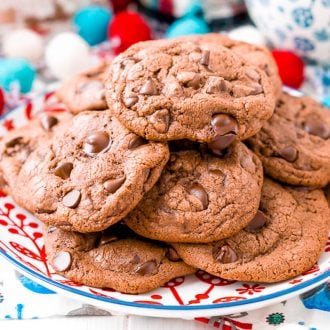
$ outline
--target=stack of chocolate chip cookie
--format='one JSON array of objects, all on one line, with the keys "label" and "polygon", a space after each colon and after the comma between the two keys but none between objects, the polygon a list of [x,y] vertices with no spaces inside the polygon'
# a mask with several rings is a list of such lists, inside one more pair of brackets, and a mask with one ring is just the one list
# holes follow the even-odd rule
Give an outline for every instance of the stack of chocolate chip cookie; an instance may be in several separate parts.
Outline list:
[{"label": "stack of chocolate chip cookie", "polygon": [[261,47],[231,40],[217,34],[151,41],[136,44],[107,64],[72,78],[58,89],[57,95],[70,112],[58,115],[43,115],[26,126],[10,133],[0,143],[1,187],[45,224],[44,237],[49,260],[55,271],[72,280],[95,287],[109,287],[126,293],[140,293],[159,287],[174,277],[190,274],[200,269],[229,280],[275,282],[291,278],[311,268],[321,255],[328,236],[330,211],[322,188],[330,183],[330,112],[308,97],[296,97],[284,92],[273,60],[267,50]]}]

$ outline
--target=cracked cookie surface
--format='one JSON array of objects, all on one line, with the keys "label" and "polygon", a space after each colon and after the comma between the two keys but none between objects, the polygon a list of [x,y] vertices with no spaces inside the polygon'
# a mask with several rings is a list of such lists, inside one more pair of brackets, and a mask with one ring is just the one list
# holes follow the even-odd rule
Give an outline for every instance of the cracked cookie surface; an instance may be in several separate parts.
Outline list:
[{"label": "cracked cookie surface", "polygon": [[316,263],[324,249],[327,240],[329,229],[330,212],[324,194],[321,190],[311,190],[304,188],[286,188],[266,178],[264,183],[259,211],[247,227],[236,235],[212,244],[173,244],[176,251],[185,262],[216,276],[220,276],[226,279],[243,281],[266,282],[276,282],[288,279],[307,271]]},{"label": "cracked cookie surface", "polygon": [[38,146],[43,144],[50,139],[55,132],[61,131],[72,116],[71,114],[65,112],[53,113],[45,113],[47,112],[37,114],[36,118],[25,125],[11,131],[2,138],[0,142],[0,183],[1,189],[10,194],[15,188],[17,184],[17,179],[22,167],[29,157],[30,155]]},{"label": "cracked cookie surface", "polygon": [[195,269],[182,261],[170,246],[144,239],[126,230],[122,224],[116,224],[104,232],[84,234],[65,231],[55,227],[44,227],[44,233],[45,243],[49,261],[56,272],[76,282],[95,287],[110,288],[126,293],[142,293],[159,287],[173,278],[194,273]]},{"label": "cracked cookie surface", "polygon": [[233,234],[244,228],[253,217],[258,209],[263,178],[261,161],[240,141],[229,148],[228,154],[220,158],[206,153],[205,154],[192,150],[175,152],[171,153],[170,159],[159,180],[151,190],[144,197],[134,210],[126,217],[125,222],[129,227],[140,235],[154,239],[171,242],[208,242],[215,241]]},{"label": "cracked cookie surface", "polygon": [[49,143],[37,148],[25,163],[20,172],[20,189],[26,192],[25,199],[17,201],[22,205],[35,214],[40,219],[48,224],[57,225],[69,230],[73,230],[81,232],[92,232],[102,230],[123,218],[140,200],[145,193],[154,185],[167,161],[169,156],[168,146],[163,143],[149,142],[128,131],[118,120],[112,117],[108,111],[86,111],[74,117],[66,130],[59,135],[55,135]]},{"label": "cracked cookie surface", "polygon": [[108,104],[112,106],[111,112],[129,129],[135,133],[148,139],[162,141],[186,139],[202,142],[212,143],[224,134],[214,122],[216,116],[224,114],[231,118],[235,123],[235,127],[230,132],[239,140],[245,139],[255,134],[261,127],[262,123],[270,117],[273,111],[275,103],[274,94],[269,77],[258,67],[249,63],[232,51],[214,42],[201,40],[197,38],[188,37],[176,39],[144,42],[134,45],[115,59],[109,69],[106,84],[106,96]]},{"label": "cracked cookie surface", "polygon": [[104,110],[108,108],[105,98],[104,82],[105,72],[109,64],[104,62],[97,66],[92,68],[87,71],[77,75],[64,81],[55,93],[58,99],[64,103],[73,114],[88,110]]},{"label": "cracked cookie surface", "polygon": [[247,141],[252,149],[261,158],[266,173],[274,178],[293,185],[314,186],[326,186],[330,181],[330,111],[309,97],[296,97],[283,93],[277,104],[274,114],[263,126],[260,132]]}]

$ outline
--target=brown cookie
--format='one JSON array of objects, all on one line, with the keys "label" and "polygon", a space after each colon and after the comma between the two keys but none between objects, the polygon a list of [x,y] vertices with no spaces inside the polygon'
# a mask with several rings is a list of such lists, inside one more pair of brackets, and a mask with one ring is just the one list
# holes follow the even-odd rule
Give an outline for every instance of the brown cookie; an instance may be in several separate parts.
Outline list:
[{"label": "brown cookie", "polygon": [[288,279],[307,271],[317,262],[325,246],[329,230],[330,212],[322,190],[297,189],[284,187],[266,178],[264,183],[259,211],[254,218],[246,228],[230,238],[210,244],[174,244],[175,249],[186,263],[215,275],[226,279],[243,281],[266,282],[276,282]]},{"label": "brown cookie", "polygon": [[255,136],[250,139],[248,143],[261,159],[263,163],[266,173],[274,178],[293,185],[314,186],[326,186],[330,181],[330,111],[309,97],[296,97],[283,93],[277,104],[274,114],[263,126],[262,130]]},{"label": "brown cookie", "polygon": [[63,129],[63,127],[69,120],[72,116],[68,113],[53,113],[49,114],[45,113],[39,113],[37,117],[22,127],[11,131],[1,139],[0,144],[0,189],[4,190],[5,192],[10,193],[12,188],[16,186],[17,182],[17,177],[20,172],[21,168],[30,155],[38,146],[43,144],[50,139],[53,133]]},{"label": "brown cookie", "polygon": [[191,150],[175,152],[171,154],[170,160],[157,183],[132,212],[126,217],[125,222],[133,230],[144,237],[170,242],[189,242],[193,243],[210,242],[225,238],[238,232],[248,224],[258,209],[263,178],[261,161],[240,142],[233,145],[225,156],[221,158]]},{"label": "brown cookie", "polygon": [[146,192],[150,190],[159,177],[169,157],[168,145],[161,143],[149,142],[128,131],[118,120],[112,117],[108,111],[86,111],[74,117],[65,131],[53,137],[50,143],[38,147],[25,163],[21,169],[19,178],[21,189],[27,191],[25,199],[18,200],[19,203],[37,215],[40,219],[48,224],[61,226],[66,229],[82,232],[93,232],[102,230],[117,222],[133,209]]},{"label": "brown cookie", "polygon": [[200,37],[201,39],[210,40],[211,42],[218,43],[223,46],[234,51],[238,55],[251,64],[256,66],[265,72],[270,79],[276,96],[279,97],[282,92],[282,82],[279,76],[277,65],[272,55],[268,49],[259,45],[252,44],[241,41],[231,39],[221,34],[217,33],[208,33],[210,34],[201,35]]},{"label": "brown cookie", "polygon": [[194,273],[195,269],[182,261],[171,247],[144,239],[127,233],[123,225],[119,224],[102,233],[96,233],[84,234],[65,231],[55,227],[46,227],[44,231],[44,238],[49,261],[56,272],[76,282],[95,287],[110,288],[126,293],[143,293],[159,287],[173,278]]},{"label": "brown cookie", "polygon": [[178,39],[151,41],[135,44],[113,61],[108,72],[109,76],[106,82],[106,95],[108,104],[113,106],[111,111],[126,127],[135,133],[148,139],[162,141],[184,139],[210,143],[212,148],[219,150],[224,149],[237,138],[241,140],[254,135],[271,115],[274,109],[275,99],[270,80],[264,71],[244,60],[234,52],[216,43],[202,40],[197,37],[187,37]]},{"label": "brown cookie", "polygon": [[98,67],[94,67],[85,72],[68,79],[63,82],[56,92],[56,96],[68,107],[69,111],[75,114],[87,110],[104,110],[108,108],[106,102],[104,92],[104,84],[105,72],[109,64],[103,61]]}]

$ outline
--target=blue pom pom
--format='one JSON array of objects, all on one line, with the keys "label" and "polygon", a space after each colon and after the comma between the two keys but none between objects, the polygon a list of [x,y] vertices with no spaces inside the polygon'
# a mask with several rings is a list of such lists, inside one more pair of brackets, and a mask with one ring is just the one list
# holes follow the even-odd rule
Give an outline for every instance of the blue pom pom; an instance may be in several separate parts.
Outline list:
[{"label": "blue pom pom", "polygon": [[0,61],[0,84],[5,90],[9,91],[12,84],[18,82],[20,86],[20,90],[22,93],[26,93],[30,91],[34,80],[36,75],[36,72],[34,68],[28,61],[24,59],[12,58],[2,58]]},{"label": "blue pom pom", "polygon": [[83,8],[76,13],[73,18],[73,22],[76,28],[78,34],[91,46],[99,44],[107,39],[107,31],[110,20],[112,15],[110,11],[104,7],[96,6],[88,6]]},{"label": "blue pom pom", "polygon": [[327,97],[326,95],[324,99],[323,97],[322,104],[330,109],[330,95],[327,95]]},{"label": "blue pom pom", "polygon": [[210,31],[209,27],[206,22],[202,19],[197,17],[191,16],[187,16],[177,20],[172,24],[169,27],[166,32],[166,37],[168,38],[172,38],[187,35],[200,34],[204,34],[209,32]]}]

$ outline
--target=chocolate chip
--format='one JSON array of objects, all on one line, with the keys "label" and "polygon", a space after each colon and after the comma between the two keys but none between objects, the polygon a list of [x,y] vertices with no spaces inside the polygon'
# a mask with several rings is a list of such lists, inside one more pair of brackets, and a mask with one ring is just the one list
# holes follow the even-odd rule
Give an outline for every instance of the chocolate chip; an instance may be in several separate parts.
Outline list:
[{"label": "chocolate chip", "polygon": [[129,96],[124,98],[123,103],[124,101],[125,106],[129,108],[136,104],[138,101],[139,100],[137,96],[135,95],[131,95]]},{"label": "chocolate chip", "polygon": [[133,259],[131,261],[132,264],[138,264],[141,260],[139,256],[138,255],[134,255]]},{"label": "chocolate chip", "polygon": [[258,72],[251,68],[247,68],[245,72],[248,77],[255,81],[259,81],[260,80],[260,76]]},{"label": "chocolate chip", "polygon": [[58,253],[57,253],[53,259],[52,261],[54,269],[59,272],[63,272],[69,269],[72,263],[72,258],[70,253],[66,251],[62,251]]},{"label": "chocolate chip", "polygon": [[252,90],[251,89],[250,95],[257,95],[262,93],[263,91],[263,90],[262,86],[258,84],[255,84],[251,86]]},{"label": "chocolate chip", "polygon": [[156,111],[153,115],[152,115],[148,118],[151,118],[149,120],[152,125],[157,132],[162,133],[166,133],[168,130],[169,129],[170,117],[169,111],[167,109],[164,109]]},{"label": "chocolate chip", "polygon": [[229,133],[236,134],[238,130],[238,126],[236,120],[229,115],[225,114],[216,114],[212,117],[211,124],[213,129],[216,133],[218,135],[224,135]]},{"label": "chocolate chip", "polygon": [[278,151],[279,156],[281,156],[281,157],[289,162],[293,162],[297,159],[298,155],[298,150],[296,148],[289,146],[290,147],[286,147],[279,150]]},{"label": "chocolate chip", "polygon": [[134,135],[132,139],[130,141],[128,145],[128,149],[135,149],[142,145],[144,145],[148,143],[148,141],[141,137],[136,135]]},{"label": "chocolate chip", "polygon": [[216,136],[212,142],[208,143],[208,147],[212,152],[213,154],[221,157],[224,156],[224,150],[230,146],[236,138],[236,134],[227,134],[223,136]]},{"label": "chocolate chip", "polygon": [[135,271],[138,274],[144,276],[144,275],[153,274],[156,272],[157,268],[157,264],[155,260],[151,260],[144,263],[143,264],[138,266]]},{"label": "chocolate chip", "polygon": [[176,250],[172,247],[168,247],[168,248],[165,255],[166,255],[167,258],[171,261],[176,262],[182,260],[180,256],[178,254]]},{"label": "chocolate chip", "polygon": [[40,118],[40,123],[44,130],[46,131],[50,131],[52,127],[56,125],[58,123],[58,119],[56,117],[45,114],[43,114]]},{"label": "chocolate chip", "polygon": [[6,148],[12,148],[17,145],[22,143],[23,139],[23,137],[19,137],[21,136],[17,137],[16,137],[10,140],[5,143]]},{"label": "chocolate chip", "polygon": [[76,208],[79,204],[81,199],[81,195],[80,191],[76,190],[72,190],[63,197],[62,202],[66,207],[72,208]]},{"label": "chocolate chip", "polygon": [[326,139],[329,138],[330,133],[330,129],[328,128],[326,124],[322,123],[321,121],[314,118],[307,118],[306,122],[303,125],[304,130],[308,133],[322,138],[322,139]]},{"label": "chocolate chip", "polygon": [[48,234],[55,232],[57,228],[54,226],[50,226],[49,228],[48,226],[47,233],[50,233]]},{"label": "chocolate chip", "polygon": [[196,73],[193,78],[194,79],[189,80],[186,84],[187,87],[191,87],[195,89],[198,89],[200,85],[201,78],[199,74],[197,73]]},{"label": "chocolate chip", "polygon": [[54,172],[55,175],[63,179],[67,179],[71,176],[70,175],[73,168],[73,164],[69,162],[67,162],[62,164],[58,166],[57,166]]},{"label": "chocolate chip", "polygon": [[104,188],[108,191],[106,192],[112,193],[116,192],[122,185],[125,182],[126,178],[124,175],[123,177],[116,179],[110,179],[104,182]]},{"label": "chocolate chip", "polygon": [[151,79],[148,79],[141,88],[140,90],[140,94],[145,95],[157,95],[158,93],[158,91],[155,85]]},{"label": "chocolate chip", "polygon": [[196,183],[189,189],[189,193],[194,196],[201,201],[204,211],[208,206],[209,202],[208,197],[208,195],[204,188],[200,184]]},{"label": "chocolate chip", "polygon": [[217,77],[211,76],[208,81],[207,84],[206,93],[210,94],[214,94],[218,93],[222,91],[226,91],[227,89],[226,83],[222,77]]},{"label": "chocolate chip", "polygon": [[202,56],[200,60],[200,64],[207,66],[209,65],[210,57],[210,51],[208,50],[206,50],[202,52]]},{"label": "chocolate chip", "polygon": [[251,232],[255,232],[261,229],[269,220],[267,222],[267,218],[266,216],[262,211],[258,210],[256,215],[255,216],[251,221],[245,228],[245,231]]},{"label": "chocolate chip", "polygon": [[100,246],[108,244],[117,240],[118,240],[118,237],[114,235],[109,235],[103,234],[100,239],[100,240],[98,244]]},{"label": "chocolate chip", "polygon": [[223,245],[218,251],[215,256],[215,260],[218,262],[225,264],[227,263],[231,263],[237,261],[238,258],[237,255],[233,249],[228,245]]},{"label": "chocolate chip", "polygon": [[110,139],[109,135],[105,132],[98,132],[92,134],[88,136],[85,143],[84,144],[83,149],[86,153],[90,155],[94,154],[99,153],[105,149],[109,146]]}]

